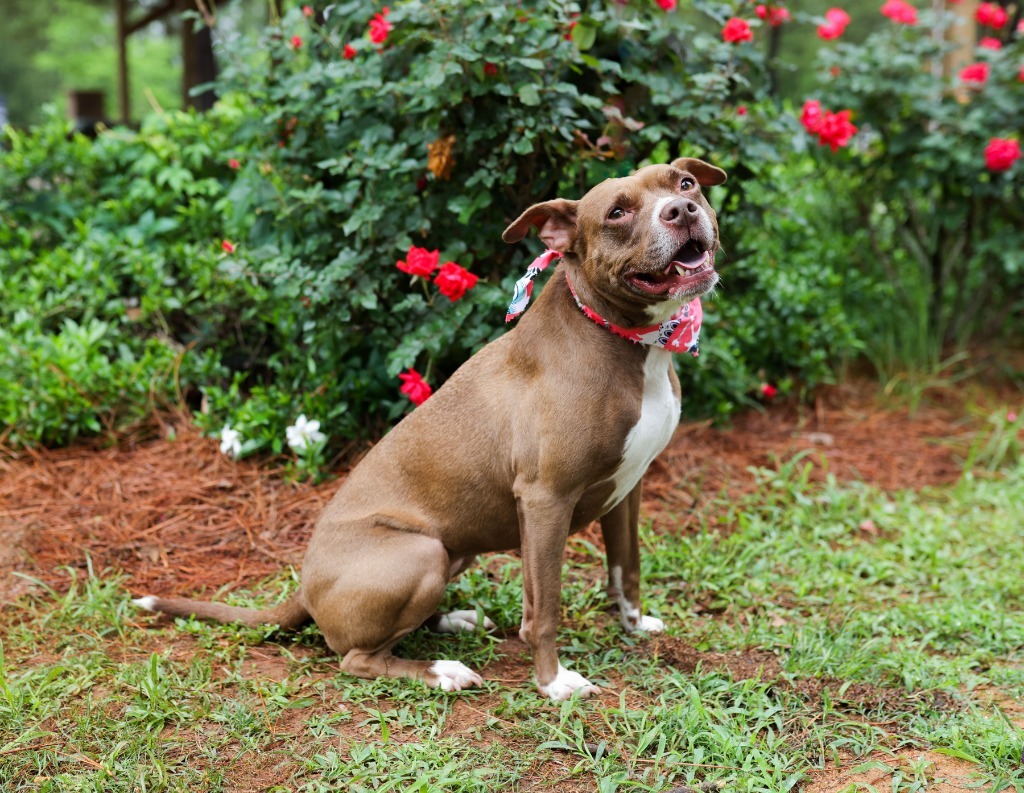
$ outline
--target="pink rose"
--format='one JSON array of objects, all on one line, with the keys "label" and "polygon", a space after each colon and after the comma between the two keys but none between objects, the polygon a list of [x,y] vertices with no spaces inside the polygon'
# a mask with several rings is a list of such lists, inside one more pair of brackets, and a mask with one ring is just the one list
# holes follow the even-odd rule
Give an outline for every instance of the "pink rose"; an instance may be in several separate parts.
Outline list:
[{"label": "pink rose", "polygon": [[803,107],[801,115],[801,123],[809,133],[815,133],[820,125],[822,116],[822,110],[820,101],[816,100],[807,100]]},{"label": "pink rose", "polygon": [[997,30],[1005,25],[1009,17],[1005,9],[993,2],[983,2],[979,4],[976,13],[976,19],[979,24],[990,27]]},{"label": "pink rose", "polygon": [[468,290],[473,288],[478,281],[478,277],[454,262],[447,262],[442,265],[438,274],[433,281],[438,287],[440,292],[454,302],[460,299]]},{"label": "pink rose", "polygon": [[657,0],[657,4],[665,11],[672,11],[676,8],[677,4],[677,0]]},{"label": "pink rose", "polygon": [[308,5],[302,5],[302,12],[306,18],[310,18],[314,15],[314,11],[312,7]]},{"label": "pink rose", "polygon": [[992,50],[998,50],[1002,48],[1002,43],[1000,40],[993,37],[983,37],[978,43],[979,47]]},{"label": "pink rose", "polygon": [[912,5],[904,0],[886,0],[881,9],[882,14],[893,21],[901,24],[914,25],[917,23],[917,9]]},{"label": "pink rose", "polygon": [[429,251],[424,248],[413,246],[408,251],[406,259],[397,261],[395,266],[400,270],[414,276],[430,277],[439,264],[439,250]]},{"label": "pink rose", "polygon": [[228,167],[233,170],[237,170],[240,169],[240,161],[234,158],[228,159]]},{"label": "pink rose", "polygon": [[960,79],[966,83],[975,83],[980,86],[986,83],[989,75],[989,65],[986,63],[975,63],[963,68],[959,74]]},{"label": "pink rose", "polygon": [[400,393],[404,394],[412,401],[414,405],[419,406],[431,396],[432,392],[432,388],[422,377],[418,372],[411,368],[405,373],[400,373],[399,376],[403,383],[400,389]]},{"label": "pink rose", "polygon": [[231,254],[236,251],[236,247],[230,240],[224,239],[221,244],[222,250],[226,253]]},{"label": "pink rose", "polygon": [[1012,139],[991,138],[984,151],[986,169],[995,172],[1003,172],[1009,170],[1021,156],[1021,149],[1019,141]]},{"label": "pink rose", "polygon": [[293,49],[297,50],[302,47],[303,41],[300,36],[297,35],[292,37],[291,42],[290,42]]},{"label": "pink rose", "polygon": [[831,8],[825,13],[826,23],[817,27],[817,35],[824,40],[831,40],[840,37],[844,32],[850,21],[850,17],[844,10],[837,8]]},{"label": "pink rose", "polygon": [[736,17],[732,17],[726,23],[722,31],[722,39],[728,43],[738,43],[752,41],[753,35],[750,26],[746,21]]}]

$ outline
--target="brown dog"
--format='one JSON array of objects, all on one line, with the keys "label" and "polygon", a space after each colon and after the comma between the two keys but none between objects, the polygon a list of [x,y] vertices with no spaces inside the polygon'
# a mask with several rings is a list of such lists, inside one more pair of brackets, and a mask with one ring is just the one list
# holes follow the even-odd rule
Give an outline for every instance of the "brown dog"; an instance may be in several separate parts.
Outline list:
[{"label": "brown dog", "polygon": [[404,419],[355,467],[319,519],[305,557],[300,588],[288,601],[271,609],[253,610],[200,601],[146,597],[134,601],[141,607],[169,614],[295,628],[313,618],[348,672],[361,677],[412,677],[449,691],[482,684],[480,676],[455,660],[400,660],[391,650],[403,636],[426,623],[447,632],[478,627],[476,611],[436,614],[447,584],[481,553],[522,548],[524,592],[520,635],[533,649],[536,681],[542,693],[557,700],[598,691],[588,680],[560,665],[555,641],[560,615],[561,566],[567,537],[599,518],[609,563],[609,586],[625,630],[662,631],[663,622],[640,613],[637,521],[643,472],[668,442],[679,419],[679,384],[667,349],[649,345],[651,333],[636,342],[617,333],[656,326],[717,284],[713,258],[718,246],[717,218],[699,188],[725,181],[723,170],[689,158],[643,168],[630,177],[606,180],[577,201],[557,199],[532,206],[503,233],[506,242],[519,242],[533,225],[550,248],[563,254],[563,262],[519,325],[469,359],[429,400]]}]

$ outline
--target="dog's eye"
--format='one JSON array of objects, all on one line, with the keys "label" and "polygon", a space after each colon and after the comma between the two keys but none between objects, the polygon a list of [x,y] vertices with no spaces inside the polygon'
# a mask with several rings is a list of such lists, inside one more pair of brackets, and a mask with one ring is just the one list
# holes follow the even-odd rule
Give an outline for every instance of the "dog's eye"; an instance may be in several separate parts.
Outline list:
[{"label": "dog's eye", "polygon": [[696,185],[696,182],[692,179],[688,177],[684,177],[681,182],[680,188],[685,191],[693,189]]},{"label": "dog's eye", "polygon": [[608,213],[608,219],[615,220],[620,219],[626,216],[626,211],[620,207],[615,207]]}]

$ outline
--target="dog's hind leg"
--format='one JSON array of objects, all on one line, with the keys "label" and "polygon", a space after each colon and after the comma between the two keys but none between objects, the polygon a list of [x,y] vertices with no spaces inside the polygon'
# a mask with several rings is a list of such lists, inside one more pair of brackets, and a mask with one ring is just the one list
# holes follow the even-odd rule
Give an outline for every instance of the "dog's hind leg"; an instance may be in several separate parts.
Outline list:
[{"label": "dog's hind leg", "polygon": [[[343,656],[341,670],[363,678],[402,677],[421,679],[429,685],[450,691],[483,684],[480,676],[459,662],[445,659],[423,661],[395,658],[390,651],[399,640],[422,625],[437,611],[449,579],[450,562],[447,551],[439,540],[420,534],[378,525],[368,529],[344,532],[344,542],[333,543],[330,537],[322,538],[314,558],[331,560],[328,566],[316,564],[313,570],[304,570],[304,585],[310,597],[311,611],[329,646]],[[326,542],[332,545],[328,550],[321,546]]]},{"label": "dog's hind leg", "polygon": [[[482,627],[485,631],[491,631],[497,628],[496,624],[488,617],[475,609],[464,609],[443,613],[439,612],[432,616],[424,625],[429,629],[437,633],[448,634],[477,630]],[[476,556],[461,557],[451,559],[450,565],[449,580],[453,581],[476,562]]]}]

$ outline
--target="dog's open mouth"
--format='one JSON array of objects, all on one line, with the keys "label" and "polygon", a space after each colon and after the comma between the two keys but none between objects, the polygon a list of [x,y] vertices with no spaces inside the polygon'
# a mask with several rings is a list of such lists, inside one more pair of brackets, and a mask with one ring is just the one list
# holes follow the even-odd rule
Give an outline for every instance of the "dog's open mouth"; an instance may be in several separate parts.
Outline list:
[{"label": "dog's open mouth", "polygon": [[700,292],[704,286],[713,286],[711,282],[715,275],[713,254],[699,241],[691,239],[677,250],[668,266],[661,270],[635,270],[626,273],[625,279],[636,288],[646,293],[654,295],[675,294],[685,291]]}]

